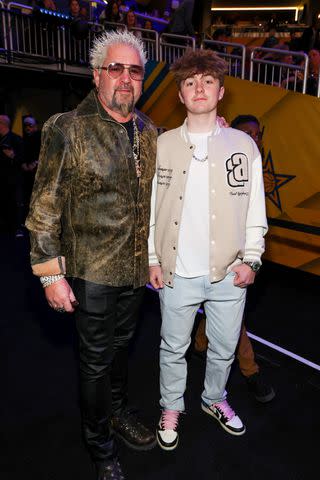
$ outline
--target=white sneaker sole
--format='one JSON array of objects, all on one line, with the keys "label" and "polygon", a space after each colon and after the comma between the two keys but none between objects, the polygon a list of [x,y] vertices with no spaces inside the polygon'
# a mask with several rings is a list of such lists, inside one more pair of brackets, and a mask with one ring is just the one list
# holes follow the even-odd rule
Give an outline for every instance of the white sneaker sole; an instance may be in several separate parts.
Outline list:
[{"label": "white sneaker sole", "polygon": [[215,416],[215,415],[211,410],[211,409],[207,407],[202,403],[201,404],[201,408],[204,412],[208,414],[213,418],[218,421],[222,428],[227,432],[235,436],[239,436],[243,435],[246,431],[246,429],[244,425],[242,430],[239,432],[232,430],[227,426],[221,422],[221,420]]},{"label": "white sneaker sole", "polygon": [[177,448],[179,441],[179,435],[177,438],[174,444],[172,445],[164,445],[162,442],[162,440],[158,433],[158,431],[156,431],[156,436],[157,442],[161,449],[165,450],[166,451],[171,451]]}]

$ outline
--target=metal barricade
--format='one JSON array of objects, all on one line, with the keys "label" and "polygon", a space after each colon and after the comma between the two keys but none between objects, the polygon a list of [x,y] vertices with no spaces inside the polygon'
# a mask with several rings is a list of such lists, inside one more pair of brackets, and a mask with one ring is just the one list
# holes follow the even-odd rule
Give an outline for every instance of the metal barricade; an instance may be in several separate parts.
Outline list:
[{"label": "metal barricade", "polygon": [[188,48],[192,48],[192,50],[195,50],[195,41],[194,37],[177,35],[173,34],[164,33],[160,35],[159,48],[160,49],[159,56],[159,60],[172,64],[176,59],[181,57]]},{"label": "metal barricade", "polygon": [[27,58],[29,63],[41,63],[42,66],[47,65],[49,69],[51,64],[55,69],[60,64],[61,58],[60,22],[54,17],[42,18],[35,14],[32,7],[12,2],[7,5],[8,11],[9,47],[10,53],[10,63],[25,63]]},{"label": "metal barricade", "polygon": [[0,0],[0,62],[2,62],[6,63],[7,54],[8,48],[8,44],[6,22],[6,11],[4,8],[4,4]]},{"label": "metal barricade", "polygon": [[306,93],[308,67],[309,61],[308,56],[304,53],[287,51],[289,50],[272,49],[260,47],[255,47],[251,53],[250,70],[250,81],[276,86],[297,92]]},{"label": "metal barricade", "polygon": [[[95,37],[103,31],[103,26],[99,24],[88,22],[86,22],[81,26],[83,30],[79,32],[80,38],[78,37],[77,32],[73,28],[77,25],[72,23],[64,25],[61,31],[62,37],[62,50],[63,70],[69,72],[80,73],[83,68],[88,68],[90,60],[89,57],[91,45]],[[87,74],[91,73],[87,70]]]},{"label": "metal barricade", "polygon": [[124,23],[119,23],[102,20],[100,23],[106,31],[121,31],[125,29],[126,27]]},{"label": "metal barricade", "polygon": [[139,27],[135,27],[130,29],[130,33],[131,32],[142,40],[144,45],[148,61],[149,60],[154,60],[159,61],[159,33],[154,30],[141,28]]},{"label": "metal barricade", "polygon": [[203,40],[200,48],[207,49],[212,49],[221,57],[227,62],[228,66],[228,75],[238,78],[245,79],[245,68],[246,50],[245,45],[231,42],[225,42],[213,40]]}]

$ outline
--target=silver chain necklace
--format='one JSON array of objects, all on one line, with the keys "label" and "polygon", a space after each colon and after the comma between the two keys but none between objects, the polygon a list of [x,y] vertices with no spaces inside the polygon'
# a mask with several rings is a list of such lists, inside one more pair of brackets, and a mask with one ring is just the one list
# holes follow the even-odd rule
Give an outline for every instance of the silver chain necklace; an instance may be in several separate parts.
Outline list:
[{"label": "silver chain necklace", "polygon": [[136,174],[137,178],[141,178],[141,172],[140,151],[140,136],[139,131],[134,118],[132,119],[133,125],[133,147],[132,145],[133,156],[135,164]]},{"label": "silver chain necklace", "polygon": [[199,162],[204,162],[208,160],[208,154],[203,158],[199,158],[194,154],[193,153],[192,158],[195,160]]}]

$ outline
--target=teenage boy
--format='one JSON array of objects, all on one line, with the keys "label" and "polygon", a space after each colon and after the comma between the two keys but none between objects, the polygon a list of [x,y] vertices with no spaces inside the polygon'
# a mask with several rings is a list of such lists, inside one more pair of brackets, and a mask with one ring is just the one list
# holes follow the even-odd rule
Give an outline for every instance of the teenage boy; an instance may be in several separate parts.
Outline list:
[{"label": "teenage boy", "polygon": [[157,441],[164,450],[173,450],[178,445],[178,426],[180,413],[184,411],[184,394],[186,386],[187,369],[185,354],[188,348],[197,309],[203,301],[207,317],[206,333],[209,340],[204,387],[201,405],[202,410],[217,420],[226,431],[234,435],[242,435],[245,431],[245,426],[227,402],[225,388],[240,332],[247,286],[253,283],[261,262],[261,256],[264,251],[264,236],[267,229],[261,159],[256,143],[247,135],[231,128],[223,129],[217,123],[217,106],[224,94],[223,81],[226,63],[210,50],[188,51],[171,67],[179,89],[179,97],[187,111],[187,118],[181,127],[165,133],[158,138],[157,173],[154,180],[152,216],[149,243],[150,280],[153,287],[160,288],[160,299],[162,318],[160,357],[160,386],[162,414],[157,430]]}]

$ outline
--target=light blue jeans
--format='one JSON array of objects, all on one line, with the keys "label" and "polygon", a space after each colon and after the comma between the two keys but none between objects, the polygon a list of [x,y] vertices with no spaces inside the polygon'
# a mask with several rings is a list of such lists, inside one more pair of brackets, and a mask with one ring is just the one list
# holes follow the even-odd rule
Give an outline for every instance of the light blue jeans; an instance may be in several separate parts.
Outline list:
[{"label": "light blue jeans", "polygon": [[160,390],[161,396],[160,405],[165,408],[175,410],[184,411],[184,393],[186,388],[187,368],[185,354],[190,344],[196,312],[203,301],[207,318],[206,325],[206,333],[209,342],[208,346],[204,388],[202,395],[203,401],[210,404],[224,400],[226,396],[225,389],[230,370],[240,333],[246,296],[246,290],[233,285],[234,273],[230,272],[222,281],[211,284],[208,275],[194,278],[185,278],[175,275],[173,288],[165,286],[160,292],[160,300],[162,319],[160,353]]}]

